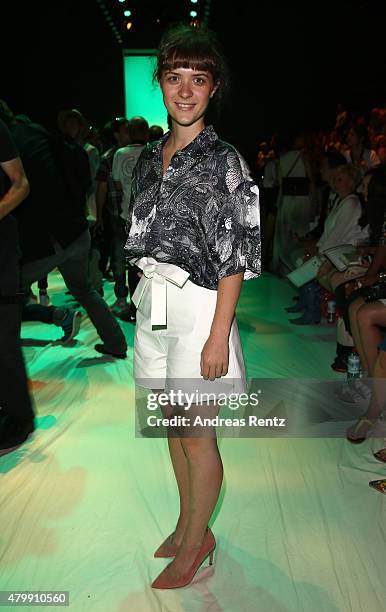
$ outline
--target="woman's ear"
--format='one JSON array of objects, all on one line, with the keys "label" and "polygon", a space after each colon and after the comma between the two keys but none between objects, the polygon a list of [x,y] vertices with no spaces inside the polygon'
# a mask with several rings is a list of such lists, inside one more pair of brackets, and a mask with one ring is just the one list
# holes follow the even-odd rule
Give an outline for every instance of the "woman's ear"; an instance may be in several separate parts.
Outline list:
[{"label": "woman's ear", "polygon": [[220,84],[219,80],[214,86],[214,87],[211,93],[210,94],[210,98],[212,98],[217,90]]}]

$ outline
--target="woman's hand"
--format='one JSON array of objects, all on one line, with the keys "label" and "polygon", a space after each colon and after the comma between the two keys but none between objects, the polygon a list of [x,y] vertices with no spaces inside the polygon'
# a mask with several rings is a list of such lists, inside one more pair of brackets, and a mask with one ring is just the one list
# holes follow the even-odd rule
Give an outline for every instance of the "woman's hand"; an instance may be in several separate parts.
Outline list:
[{"label": "woman's hand", "polygon": [[229,361],[229,354],[228,337],[217,337],[210,335],[203,348],[201,355],[201,375],[206,380],[215,380],[215,378],[219,378],[227,374]]}]

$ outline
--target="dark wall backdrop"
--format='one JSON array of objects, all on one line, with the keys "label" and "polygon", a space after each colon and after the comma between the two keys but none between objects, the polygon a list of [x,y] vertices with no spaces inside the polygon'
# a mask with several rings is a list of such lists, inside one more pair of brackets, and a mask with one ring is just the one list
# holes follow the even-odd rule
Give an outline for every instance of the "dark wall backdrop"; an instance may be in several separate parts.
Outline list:
[{"label": "dark wall backdrop", "polygon": [[[337,101],[357,112],[364,112],[373,106],[386,104],[385,39],[384,2],[379,0],[326,0],[319,2],[231,1],[211,0],[210,25],[218,34],[229,60],[232,76],[232,94],[229,102],[216,126],[224,138],[234,142],[250,159],[259,140],[281,131],[291,131],[305,127],[328,127],[334,119]],[[77,107],[97,126],[114,116],[122,114],[124,110],[121,49],[96,0],[42,0],[11,2],[4,0],[1,4],[2,40],[2,72],[0,96],[6,99],[15,112],[22,112],[50,128],[54,127],[58,110],[67,107]],[[137,15],[134,29],[125,37],[124,47],[156,47],[162,30],[168,21],[181,19],[189,0],[161,1],[131,0]],[[105,0],[118,27],[122,24],[117,17],[122,8],[118,0]]]}]

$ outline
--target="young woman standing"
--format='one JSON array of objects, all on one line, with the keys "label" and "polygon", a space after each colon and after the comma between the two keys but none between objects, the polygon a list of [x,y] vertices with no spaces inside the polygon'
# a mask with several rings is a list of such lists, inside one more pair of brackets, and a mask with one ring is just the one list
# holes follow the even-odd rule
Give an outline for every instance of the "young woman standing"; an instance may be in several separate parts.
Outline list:
[{"label": "young woman standing", "polygon": [[[129,234],[126,247],[130,260],[144,272],[133,298],[138,310],[134,355],[134,371],[136,382],[150,389],[170,391],[179,381],[179,388],[185,389],[195,380],[202,391],[214,390],[221,379],[228,392],[245,391],[245,374],[239,336],[234,316],[243,278],[256,277],[260,272],[260,244],[258,191],[242,158],[232,146],[219,140],[212,126],[205,126],[205,113],[211,101],[221,98],[227,85],[226,65],[213,34],[205,29],[180,25],[174,27],[165,34],[160,44],[155,76],[159,83],[172,128],[159,142],[149,144],[140,156],[133,178],[132,200],[128,222]],[[175,557],[152,584],[153,588],[177,588],[189,584],[206,556],[212,561],[215,540],[208,523],[217,502],[222,482],[223,468],[215,436],[188,434],[174,430],[168,436],[169,450],[180,494],[180,514],[175,530],[155,553],[155,557]],[[218,406],[194,406],[203,417],[217,414]]]}]

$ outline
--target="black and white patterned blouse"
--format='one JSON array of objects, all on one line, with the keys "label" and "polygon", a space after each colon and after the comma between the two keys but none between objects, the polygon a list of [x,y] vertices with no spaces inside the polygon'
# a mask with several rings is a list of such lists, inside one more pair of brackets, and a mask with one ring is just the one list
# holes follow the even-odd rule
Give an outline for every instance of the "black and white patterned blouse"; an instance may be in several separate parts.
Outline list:
[{"label": "black and white patterned blouse", "polygon": [[258,189],[250,177],[248,168],[244,160],[232,146],[218,139],[212,126],[208,126],[184,149],[175,153],[165,174],[163,175],[162,148],[170,134],[169,132],[159,141],[149,144],[142,152],[134,171],[132,189],[132,197],[127,227],[129,233],[125,249],[129,259],[150,256],[161,262],[172,263],[189,272],[191,282],[209,289],[216,289],[219,279],[245,271],[244,279],[255,277],[260,274],[261,256],[259,202]]}]

